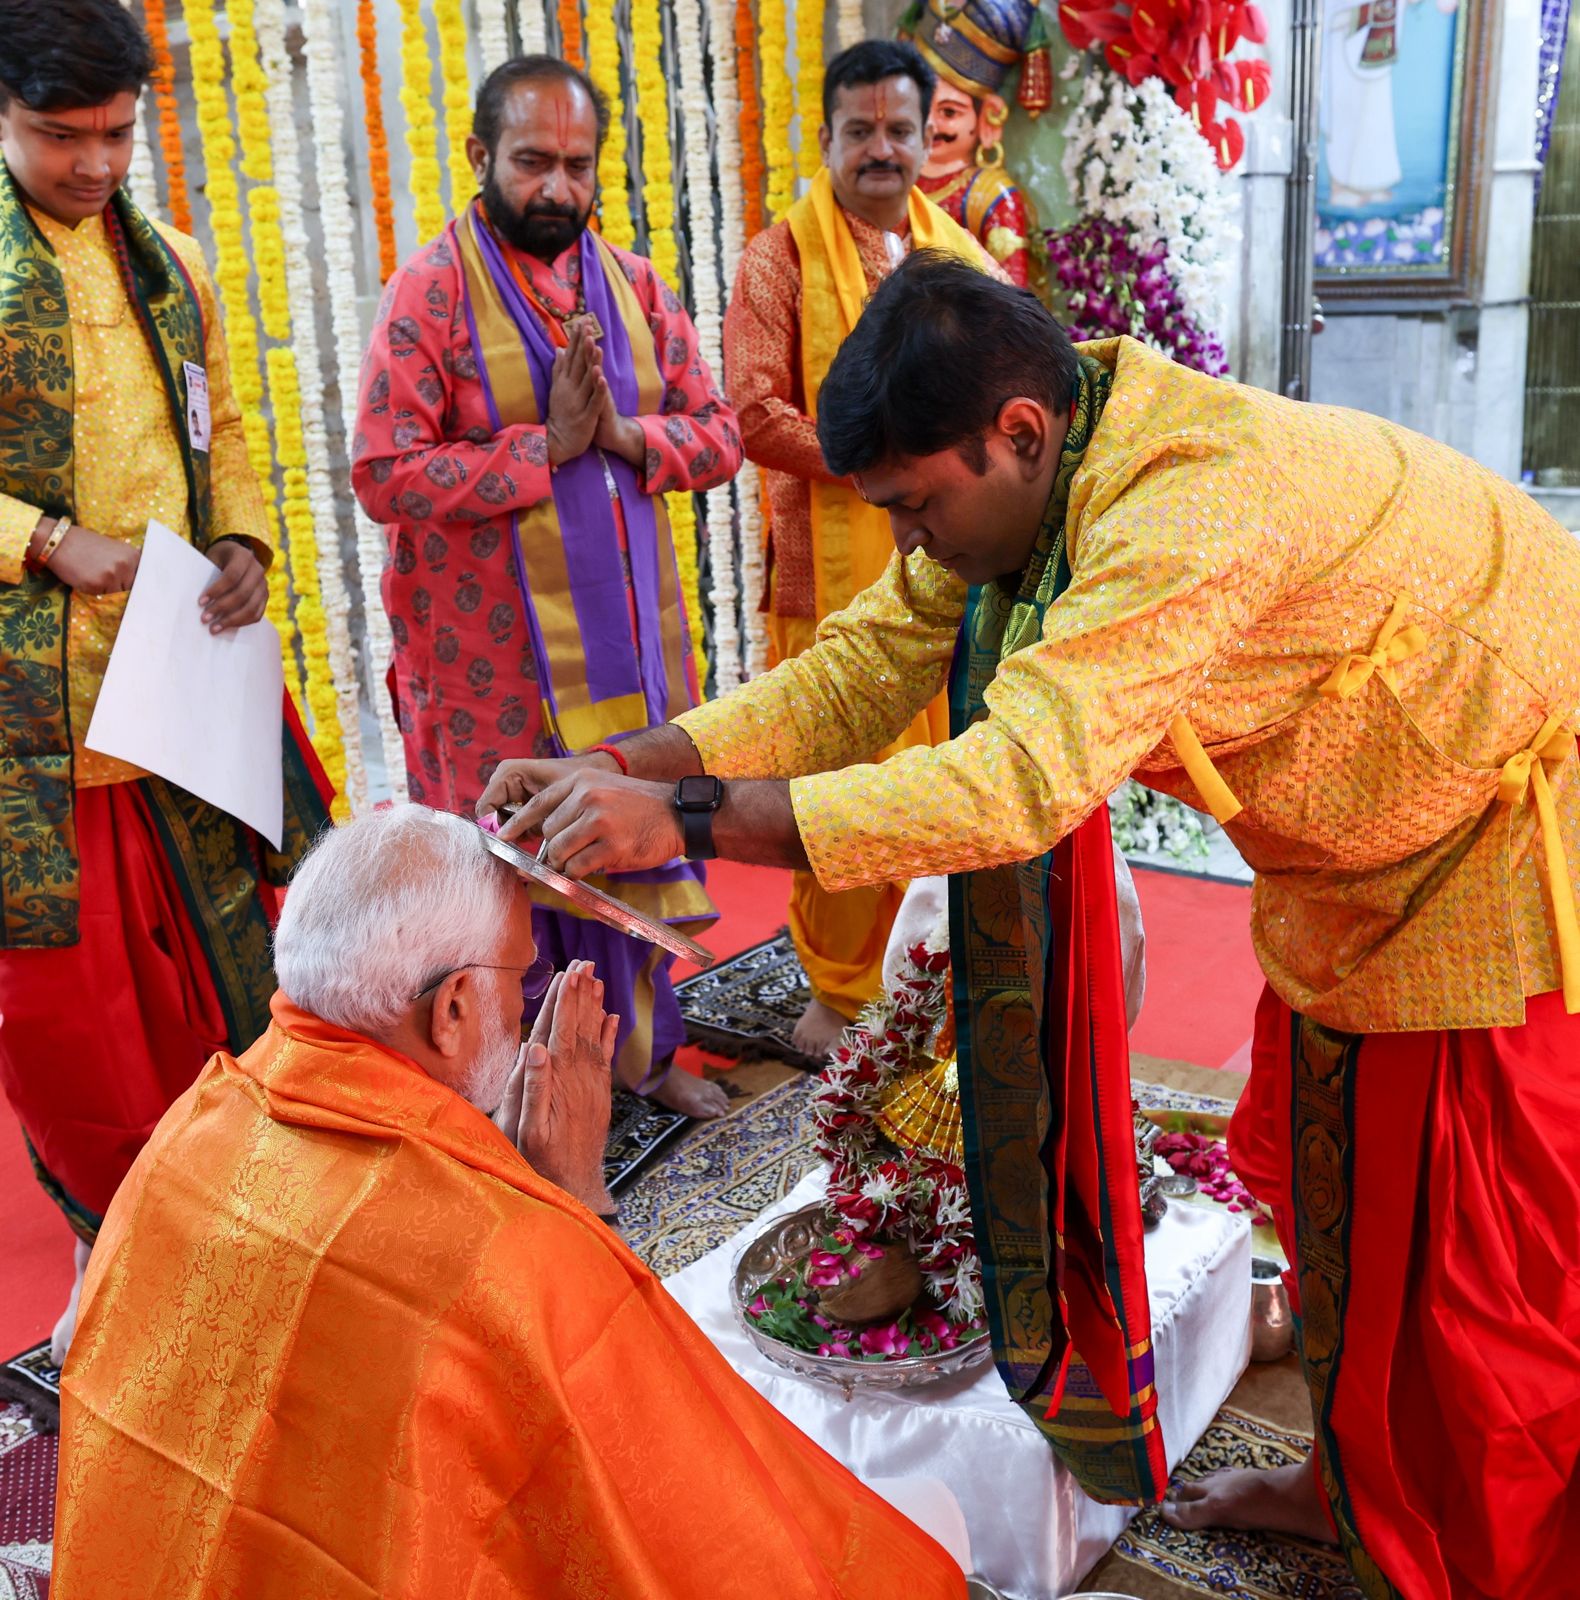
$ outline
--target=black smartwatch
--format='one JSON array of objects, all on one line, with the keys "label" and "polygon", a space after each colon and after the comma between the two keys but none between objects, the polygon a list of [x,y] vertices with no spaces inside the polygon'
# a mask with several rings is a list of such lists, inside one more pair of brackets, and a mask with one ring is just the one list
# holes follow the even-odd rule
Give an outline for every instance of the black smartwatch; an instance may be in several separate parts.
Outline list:
[{"label": "black smartwatch", "polygon": [[716,855],[713,841],[712,820],[724,797],[724,784],[718,777],[711,775],[687,775],[677,782],[674,799],[681,818],[685,857],[690,860],[710,860]]}]

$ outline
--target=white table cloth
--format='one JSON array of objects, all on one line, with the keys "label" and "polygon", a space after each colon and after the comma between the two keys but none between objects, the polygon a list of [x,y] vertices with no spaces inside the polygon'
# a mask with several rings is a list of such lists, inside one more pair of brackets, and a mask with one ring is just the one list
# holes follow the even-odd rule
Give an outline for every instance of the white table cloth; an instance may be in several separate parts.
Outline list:
[{"label": "white table cloth", "polygon": [[[1016,1600],[1051,1600],[1069,1593],[1122,1532],[1136,1510],[1099,1504],[1086,1497],[1026,1416],[1010,1400],[992,1363],[954,1380],[896,1393],[859,1393],[848,1402],[839,1391],[798,1377],[760,1356],[733,1318],[727,1285],[736,1253],[761,1225],[761,1220],[668,1280],[666,1285],[738,1372],[800,1428],[864,1480],[930,1477],[946,1483],[963,1511],[976,1571]],[[1153,1327],[1160,1420],[1171,1470],[1199,1438],[1243,1371],[1249,1355],[1250,1230],[1239,1218],[1198,1207],[1174,1205],[1146,1241],[1146,1263]],[[775,1216],[814,1202],[825,1189],[820,1168],[763,1217]]]}]

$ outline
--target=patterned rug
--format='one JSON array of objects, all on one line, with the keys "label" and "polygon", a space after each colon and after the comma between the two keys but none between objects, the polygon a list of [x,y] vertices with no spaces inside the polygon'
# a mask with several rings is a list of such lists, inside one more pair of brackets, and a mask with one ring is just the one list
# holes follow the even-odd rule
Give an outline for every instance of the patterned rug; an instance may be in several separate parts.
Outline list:
[{"label": "patterned rug", "polygon": [[619,1198],[630,1183],[690,1126],[690,1119],[682,1113],[652,1103],[617,1087],[613,1092],[610,1125],[604,1160],[604,1177],[611,1194]]},{"label": "patterned rug", "polygon": [[691,1040],[707,1049],[735,1058],[748,1059],[770,1056],[813,1072],[824,1064],[795,1050],[791,1032],[810,998],[806,976],[787,932],[782,932],[709,970],[677,984],[675,991]]},{"label": "patterned rug", "polygon": [[769,1206],[789,1192],[816,1161],[808,1095],[810,1079],[799,1077],[784,1081],[725,1118],[698,1126],[666,1159],[636,1181],[620,1199],[621,1229],[633,1249],[659,1277],[674,1273],[733,1236]]},{"label": "patterned rug", "polygon": [[54,1433],[43,1431],[31,1410],[17,1403],[0,1403],[0,1600],[47,1600],[58,1440]]},{"label": "patterned rug", "polygon": [[46,1341],[0,1365],[0,1405],[15,1403],[32,1412],[45,1428],[53,1428],[58,1417],[60,1373],[50,1358],[50,1342]]},{"label": "patterned rug", "polygon": [[[1153,1509],[1143,1512],[1085,1580],[1084,1589],[1117,1591],[1144,1600],[1182,1600],[1186,1596],[1208,1595],[1233,1600],[1364,1600],[1347,1563],[1332,1549],[1297,1538],[1214,1529],[1196,1532],[1176,1531]],[[1275,1467],[1307,1459],[1311,1446],[1310,1435],[1278,1429],[1226,1406],[1177,1470],[1173,1481],[1190,1480],[1224,1468]]]}]

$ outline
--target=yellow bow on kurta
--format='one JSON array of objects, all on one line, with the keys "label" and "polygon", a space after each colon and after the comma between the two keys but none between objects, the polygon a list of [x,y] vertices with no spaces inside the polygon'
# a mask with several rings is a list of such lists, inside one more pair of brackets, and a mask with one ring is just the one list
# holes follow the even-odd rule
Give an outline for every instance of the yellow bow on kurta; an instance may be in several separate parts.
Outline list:
[{"label": "yellow bow on kurta", "polygon": [[1349,699],[1375,674],[1394,692],[1399,692],[1395,665],[1424,650],[1428,641],[1424,632],[1417,624],[1401,625],[1409,603],[1409,596],[1398,595],[1371,651],[1363,653],[1351,653],[1344,657],[1327,680],[1320,686],[1319,693],[1330,698]]},{"label": "yellow bow on kurta", "polygon": [[1580,1013],[1580,927],[1553,795],[1543,762],[1562,763],[1575,753],[1575,734],[1557,717],[1549,716],[1528,746],[1504,762],[1498,788],[1498,800],[1512,807],[1523,803],[1529,794],[1534,792],[1559,954],[1565,1009],[1570,1015]]},{"label": "yellow bow on kurta", "polygon": [[1215,820],[1222,825],[1236,817],[1244,809],[1207,754],[1187,716],[1183,712],[1174,718],[1168,729],[1168,735],[1182,766]]}]

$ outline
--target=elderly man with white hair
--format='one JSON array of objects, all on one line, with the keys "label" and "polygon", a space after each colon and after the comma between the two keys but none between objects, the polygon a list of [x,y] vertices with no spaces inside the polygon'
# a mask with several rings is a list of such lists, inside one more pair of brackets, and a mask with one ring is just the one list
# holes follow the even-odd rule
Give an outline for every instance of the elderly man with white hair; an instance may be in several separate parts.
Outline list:
[{"label": "elderly man with white hair", "polygon": [[[585,962],[552,979],[534,947],[528,896],[470,822],[410,805],[370,814],[324,836],[296,874],[276,936],[277,993],[267,1034],[239,1058],[220,1053],[162,1121],[113,1202],[92,1260],[63,1391],[54,1591],[60,1600],[352,1597],[753,1596],[928,1600],[964,1596],[962,1571],[943,1549],[786,1422],[738,1377],[599,1215],[612,1210],[602,1177],[615,1023]],[[547,1003],[522,1046],[522,995],[541,983]]]}]

